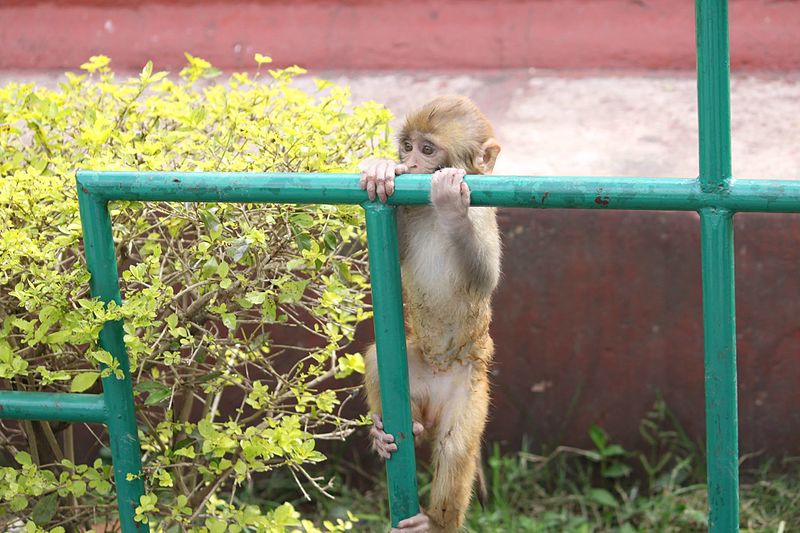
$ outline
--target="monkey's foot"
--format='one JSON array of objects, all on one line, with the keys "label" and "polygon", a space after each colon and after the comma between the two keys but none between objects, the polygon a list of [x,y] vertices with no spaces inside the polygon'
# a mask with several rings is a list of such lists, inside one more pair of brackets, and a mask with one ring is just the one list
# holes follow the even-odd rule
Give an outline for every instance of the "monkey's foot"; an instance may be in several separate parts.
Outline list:
[{"label": "monkey's foot", "polygon": [[430,518],[424,513],[420,512],[420,513],[412,517],[399,522],[397,528],[392,528],[390,533],[430,533],[434,531]]},{"label": "monkey's foot", "polygon": [[374,413],[372,416],[373,421],[373,425],[369,432],[372,439],[372,448],[383,460],[388,460],[393,452],[397,450],[397,446],[394,442],[394,436],[390,434],[385,433],[383,423],[381,417]]},{"label": "monkey's foot", "polygon": [[[392,453],[397,450],[397,446],[394,442],[394,436],[390,434],[385,433],[383,423],[381,417],[375,413],[372,415],[373,425],[369,432],[372,439],[372,447],[382,459],[389,459]],[[412,431],[415,438],[417,438],[423,433],[425,428],[420,422],[414,421],[412,425]]]}]

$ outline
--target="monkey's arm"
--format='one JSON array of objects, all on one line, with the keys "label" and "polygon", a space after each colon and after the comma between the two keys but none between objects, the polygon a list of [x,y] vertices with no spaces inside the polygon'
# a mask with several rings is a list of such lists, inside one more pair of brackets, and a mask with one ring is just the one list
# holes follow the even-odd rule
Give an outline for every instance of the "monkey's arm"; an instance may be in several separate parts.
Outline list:
[{"label": "monkey's arm", "polygon": [[469,213],[462,224],[449,230],[459,261],[463,267],[468,290],[484,294],[490,294],[498,284],[500,269],[500,248],[499,237],[493,208],[474,208],[469,208]]},{"label": "monkey's arm", "polygon": [[468,186],[463,181],[465,170],[448,168],[437,171],[432,177],[431,190],[431,200],[436,209],[438,222],[451,240],[463,271],[468,289],[485,294],[491,293],[499,282],[500,262],[500,239],[494,209],[482,207],[469,208],[470,194]]}]

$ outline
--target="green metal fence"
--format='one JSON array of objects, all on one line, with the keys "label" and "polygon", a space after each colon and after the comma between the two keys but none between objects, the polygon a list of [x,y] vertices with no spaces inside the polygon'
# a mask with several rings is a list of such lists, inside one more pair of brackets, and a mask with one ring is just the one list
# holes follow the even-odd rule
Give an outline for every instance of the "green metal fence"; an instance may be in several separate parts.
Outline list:
[{"label": "green metal fence", "polygon": [[[737,212],[800,212],[800,181],[736,180],[731,179],[727,0],[696,0],[700,170],[698,179],[494,176],[467,176],[473,205],[506,207],[699,211],[701,221],[709,513],[709,529],[714,532],[738,531],[738,452],[733,235],[732,216]],[[403,175],[387,205],[368,202],[355,174],[300,174],[109,172],[78,171],[77,181],[86,257],[91,277],[91,293],[105,302],[121,303],[108,203],[117,200],[207,202],[259,202],[361,204],[365,207],[384,421],[387,433],[412,435],[395,213],[395,206],[429,203],[429,175]],[[147,531],[148,526],[134,522],[135,508],[143,491],[140,453],[127,355],[121,322],[107,322],[100,334],[100,344],[118,360],[125,379],[103,378],[103,394],[32,393],[0,391],[0,416],[4,418],[96,423],[108,425],[122,530],[126,532]],[[398,439],[398,450],[387,463],[392,524],[419,512],[412,439]]]}]

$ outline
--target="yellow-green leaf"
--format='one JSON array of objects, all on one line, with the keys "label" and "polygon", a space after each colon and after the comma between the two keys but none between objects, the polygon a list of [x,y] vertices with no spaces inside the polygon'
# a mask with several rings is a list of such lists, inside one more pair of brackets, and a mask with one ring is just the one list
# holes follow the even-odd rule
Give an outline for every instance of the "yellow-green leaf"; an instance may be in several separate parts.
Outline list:
[{"label": "yellow-green leaf", "polygon": [[90,388],[96,381],[101,374],[98,372],[85,372],[77,375],[73,378],[70,388],[71,392],[83,392]]},{"label": "yellow-green leaf", "polygon": [[259,53],[256,53],[254,57],[255,60],[259,65],[271,63],[273,61],[271,57],[263,55]]}]

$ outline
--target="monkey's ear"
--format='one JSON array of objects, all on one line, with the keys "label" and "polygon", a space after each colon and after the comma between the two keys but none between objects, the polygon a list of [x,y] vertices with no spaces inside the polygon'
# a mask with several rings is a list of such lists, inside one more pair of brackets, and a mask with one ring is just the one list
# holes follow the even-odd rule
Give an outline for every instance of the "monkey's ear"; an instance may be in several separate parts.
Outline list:
[{"label": "monkey's ear", "polygon": [[490,138],[481,146],[481,154],[476,159],[475,166],[480,170],[481,174],[490,174],[493,170],[497,157],[501,149],[500,146],[494,138]]}]

